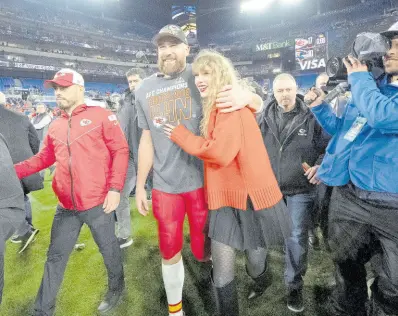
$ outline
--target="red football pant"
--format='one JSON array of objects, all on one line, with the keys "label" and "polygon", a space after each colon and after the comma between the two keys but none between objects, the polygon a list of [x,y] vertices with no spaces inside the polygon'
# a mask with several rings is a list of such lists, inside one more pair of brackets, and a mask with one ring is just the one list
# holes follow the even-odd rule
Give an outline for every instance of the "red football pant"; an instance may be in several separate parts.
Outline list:
[{"label": "red football pant", "polygon": [[152,196],[152,206],[154,215],[157,220],[158,224],[159,245],[161,254],[163,259],[169,260],[182,250],[183,244],[183,227],[185,216],[187,213],[190,227],[191,250],[196,259],[200,261],[207,261],[210,257],[210,240],[208,237],[208,227],[207,223],[208,209],[204,195],[204,188],[193,191],[179,194],[171,194],[158,191],[154,189]]}]

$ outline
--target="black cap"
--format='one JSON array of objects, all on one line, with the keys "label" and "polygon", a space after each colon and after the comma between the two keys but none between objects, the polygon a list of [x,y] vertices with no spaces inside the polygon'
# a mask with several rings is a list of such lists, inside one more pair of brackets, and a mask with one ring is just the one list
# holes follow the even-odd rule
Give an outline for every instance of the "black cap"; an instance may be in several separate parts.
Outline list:
[{"label": "black cap", "polygon": [[391,26],[387,31],[379,33],[382,35],[390,39],[391,39],[396,36],[398,36],[398,22],[397,22]]},{"label": "black cap", "polygon": [[159,40],[165,37],[171,37],[175,38],[188,46],[188,42],[185,34],[183,30],[179,26],[175,25],[168,25],[164,27],[159,31],[159,32],[152,40],[152,41],[157,47],[158,45]]}]

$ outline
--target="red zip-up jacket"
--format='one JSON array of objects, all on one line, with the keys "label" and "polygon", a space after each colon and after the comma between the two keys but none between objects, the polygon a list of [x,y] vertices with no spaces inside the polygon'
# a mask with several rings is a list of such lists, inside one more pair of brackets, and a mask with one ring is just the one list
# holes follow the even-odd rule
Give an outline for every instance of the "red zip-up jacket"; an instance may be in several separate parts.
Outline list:
[{"label": "red zip-up jacket", "polygon": [[57,162],[56,170],[52,185],[54,191],[57,196],[62,207],[69,210],[84,211],[99,205],[103,203],[109,190],[122,191],[128,166],[129,150],[126,140],[115,115],[111,112],[100,107],[89,107],[84,104],[76,108],[69,117],[64,111],[61,117],[52,122],[45,138],[42,150],[36,155],[29,159],[15,165],[16,173],[20,179],[47,168]]}]

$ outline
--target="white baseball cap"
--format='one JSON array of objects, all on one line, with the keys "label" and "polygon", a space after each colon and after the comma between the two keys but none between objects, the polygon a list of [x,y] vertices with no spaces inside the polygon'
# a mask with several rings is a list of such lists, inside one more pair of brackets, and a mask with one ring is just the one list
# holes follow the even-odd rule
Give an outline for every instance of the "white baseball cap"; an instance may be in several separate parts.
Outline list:
[{"label": "white baseball cap", "polygon": [[398,22],[394,23],[387,31],[380,33],[380,34],[385,36],[386,37],[391,39],[392,38],[396,36],[398,36]]},{"label": "white baseball cap", "polygon": [[68,87],[74,85],[78,85],[84,87],[84,80],[81,74],[72,69],[67,68],[63,68],[65,69],[62,69],[57,72],[52,80],[48,80],[44,82],[44,86],[47,88],[53,88],[55,84],[64,87]]}]

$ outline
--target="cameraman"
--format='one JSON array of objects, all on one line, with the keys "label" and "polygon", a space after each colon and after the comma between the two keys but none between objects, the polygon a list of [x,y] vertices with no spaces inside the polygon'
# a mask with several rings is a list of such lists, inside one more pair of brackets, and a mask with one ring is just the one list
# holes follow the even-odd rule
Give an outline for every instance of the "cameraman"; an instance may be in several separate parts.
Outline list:
[{"label": "cameraman", "polygon": [[398,167],[398,23],[383,34],[391,39],[391,47],[384,59],[385,76],[377,83],[366,66],[352,56],[344,60],[349,74],[348,78],[352,91],[352,99],[347,106],[341,119],[336,116],[329,105],[323,102],[324,94],[314,88],[305,96],[306,100],[313,101],[310,107],[324,129],[333,137],[327,149],[327,153],[318,171],[317,178],[328,185],[335,186],[331,201],[329,223],[329,238],[336,270],[336,286],[331,305],[333,315],[366,315],[367,290],[365,265],[374,253],[374,246],[382,248],[381,263],[372,286],[372,301],[370,315],[398,315],[398,309]]}]

